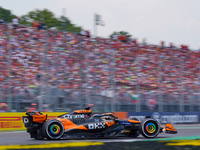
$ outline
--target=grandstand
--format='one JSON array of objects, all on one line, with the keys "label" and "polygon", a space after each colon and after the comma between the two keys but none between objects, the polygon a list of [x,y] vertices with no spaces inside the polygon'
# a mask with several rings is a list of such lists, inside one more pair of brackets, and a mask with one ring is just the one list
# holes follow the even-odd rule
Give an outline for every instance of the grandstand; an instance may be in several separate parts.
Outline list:
[{"label": "grandstand", "polygon": [[20,26],[14,30],[10,24],[1,24],[0,27],[0,90],[0,102],[9,105],[9,111],[26,111],[31,105],[31,103],[37,103],[39,111],[69,111],[93,104],[96,111],[166,111],[200,111],[200,51],[192,51],[185,47],[178,48],[173,46],[166,47],[162,45],[154,45],[142,43],[138,43],[134,41],[124,42],[118,40],[99,38],[91,38],[77,34],[53,30],[38,30],[33,27]]}]

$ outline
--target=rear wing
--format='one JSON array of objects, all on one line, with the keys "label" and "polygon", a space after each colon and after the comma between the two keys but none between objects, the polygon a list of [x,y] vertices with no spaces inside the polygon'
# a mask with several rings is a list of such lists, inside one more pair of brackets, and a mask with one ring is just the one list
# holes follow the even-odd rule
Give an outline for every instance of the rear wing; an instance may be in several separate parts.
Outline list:
[{"label": "rear wing", "polygon": [[42,113],[38,111],[39,112],[32,111],[28,111],[30,112],[26,112],[26,115],[30,116],[37,115],[44,115]]},{"label": "rear wing", "polygon": [[25,126],[25,127],[29,127],[32,122],[41,123],[43,123],[47,118],[47,114],[43,114],[40,112],[26,112],[26,115],[28,116],[22,116],[23,122]]}]

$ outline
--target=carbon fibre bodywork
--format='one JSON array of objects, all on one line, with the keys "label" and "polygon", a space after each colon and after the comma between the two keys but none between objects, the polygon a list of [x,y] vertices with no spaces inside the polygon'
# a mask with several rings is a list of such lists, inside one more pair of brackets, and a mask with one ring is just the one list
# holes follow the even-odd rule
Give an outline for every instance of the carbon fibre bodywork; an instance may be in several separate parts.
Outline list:
[{"label": "carbon fibre bodywork", "polygon": [[45,138],[49,139],[72,138],[89,137],[87,138],[96,137],[136,137],[141,134],[147,138],[152,138],[156,137],[159,133],[164,132],[173,134],[177,133],[176,129],[170,124],[166,124],[166,128],[161,127],[159,123],[155,120],[151,118],[147,117],[141,122],[136,118],[132,118],[131,120],[127,120],[119,119],[111,113],[108,113],[91,115],[91,111],[88,107],[84,110],[77,110],[73,112],[64,114],[53,119],[47,120],[47,115],[43,115],[42,113],[38,112],[26,112],[27,116],[23,116],[23,121],[28,133],[30,134],[31,138],[39,139],[43,139]]}]

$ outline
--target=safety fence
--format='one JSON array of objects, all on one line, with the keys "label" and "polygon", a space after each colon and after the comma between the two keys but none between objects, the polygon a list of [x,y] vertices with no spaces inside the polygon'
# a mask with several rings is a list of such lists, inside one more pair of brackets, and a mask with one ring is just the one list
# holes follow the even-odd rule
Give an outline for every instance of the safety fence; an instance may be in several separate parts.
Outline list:
[{"label": "safety fence", "polygon": [[[46,90],[45,94],[41,95],[39,94],[40,88],[35,88],[29,89],[29,93],[35,93],[35,95],[25,94],[17,94],[13,93],[10,97],[4,97],[1,95],[0,102],[9,104],[13,107],[8,110],[14,112],[19,112],[26,111],[32,107],[31,103],[35,103],[37,105],[36,108],[41,111],[45,111],[62,112],[71,111],[75,109],[81,109],[89,105],[93,106],[95,111],[100,112],[118,111],[139,112],[150,112],[154,111],[163,112],[193,112],[200,111],[200,107],[199,94],[192,94],[188,95],[178,94],[172,94],[170,93],[161,95],[158,93],[141,93],[137,95],[137,97],[132,96],[131,94],[120,92],[113,94],[112,95],[112,91],[105,91],[100,93],[94,92],[92,88],[89,92],[84,92],[80,90],[65,90],[59,89],[55,88],[50,88]],[[162,101],[159,99],[162,95]]]}]

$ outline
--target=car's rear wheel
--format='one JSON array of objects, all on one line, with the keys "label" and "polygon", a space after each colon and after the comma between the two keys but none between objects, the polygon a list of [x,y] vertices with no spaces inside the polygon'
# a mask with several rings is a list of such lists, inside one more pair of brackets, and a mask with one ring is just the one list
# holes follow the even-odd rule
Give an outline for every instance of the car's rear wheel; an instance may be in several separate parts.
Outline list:
[{"label": "car's rear wheel", "polygon": [[58,120],[49,120],[43,124],[42,131],[43,136],[48,139],[53,139],[51,140],[56,139],[60,139],[62,136],[64,132],[64,127],[62,123]]},{"label": "car's rear wheel", "polygon": [[153,138],[157,136],[159,134],[160,130],[160,125],[155,119],[151,118],[147,118],[141,121],[139,130],[142,135],[147,138]]}]

